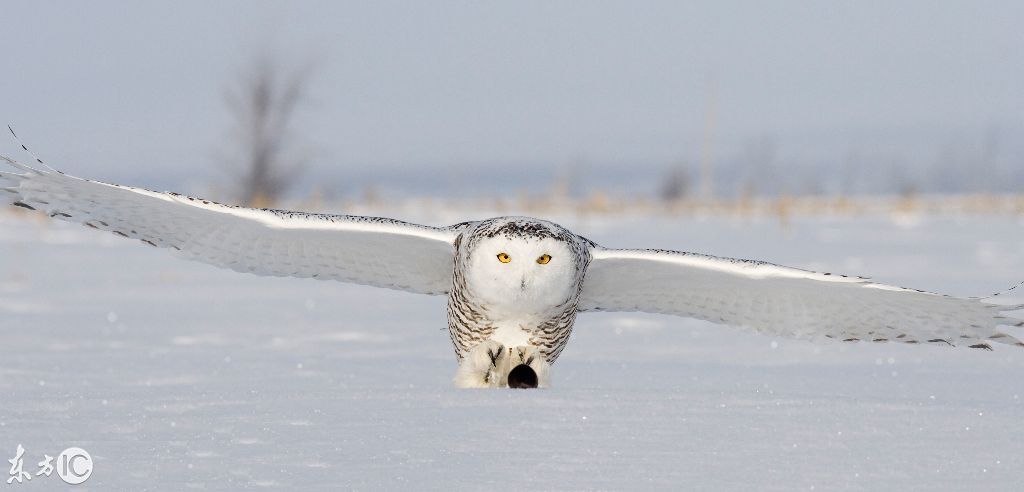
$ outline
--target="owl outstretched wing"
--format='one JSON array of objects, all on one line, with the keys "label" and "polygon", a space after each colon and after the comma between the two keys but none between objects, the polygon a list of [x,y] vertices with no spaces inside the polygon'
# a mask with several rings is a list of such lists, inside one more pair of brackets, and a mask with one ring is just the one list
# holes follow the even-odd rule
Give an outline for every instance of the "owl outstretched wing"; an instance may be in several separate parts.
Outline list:
[{"label": "owl outstretched wing", "polygon": [[583,311],[638,311],[676,315],[749,328],[764,334],[791,338],[935,344],[990,349],[992,342],[1024,346],[1019,340],[1001,331],[1000,326],[1022,326],[1022,321],[1002,314],[1024,307],[988,304],[977,298],[960,298],[875,283],[863,278],[812,272],[763,262],[661,250],[619,250],[596,247],[584,281],[579,306]]},{"label": "owl outstretched wing", "polygon": [[56,171],[36,169],[0,155],[16,172],[0,171],[0,202],[43,212],[52,217],[80,223],[128,238],[137,239],[151,246],[173,249],[188,258],[237,271],[270,276],[286,276],[328,279],[427,294],[444,294],[450,289],[453,272],[454,242],[459,227],[442,228],[428,227],[385,218],[316,214],[238,207],[172,193],[163,193],[76,178]]}]

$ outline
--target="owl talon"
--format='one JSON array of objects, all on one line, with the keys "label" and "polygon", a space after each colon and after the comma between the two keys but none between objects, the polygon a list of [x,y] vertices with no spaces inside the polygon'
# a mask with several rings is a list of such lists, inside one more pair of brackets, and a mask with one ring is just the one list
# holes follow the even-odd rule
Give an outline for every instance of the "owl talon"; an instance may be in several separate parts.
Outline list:
[{"label": "owl talon", "polygon": [[457,387],[464,388],[478,388],[501,387],[505,385],[509,357],[503,345],[493,340],[488,340],[479,344],[469,351],[463,359],[456,373],[454,380]]},{"label": "owl talon", "polygon": [[507,387],[530,388],[547,388],[549,384],[550,365],[537,348],[532,346],[520,346],[512,350],[512,356],[509,364],[512,368],[505,379]]},{"label": "owl talon", "polygon": [[497,367],[498,360],[504,353],[504,347],[499,344],[498,349],[492,348],[488,348],[487,353],[491,363],[492,369]]}]

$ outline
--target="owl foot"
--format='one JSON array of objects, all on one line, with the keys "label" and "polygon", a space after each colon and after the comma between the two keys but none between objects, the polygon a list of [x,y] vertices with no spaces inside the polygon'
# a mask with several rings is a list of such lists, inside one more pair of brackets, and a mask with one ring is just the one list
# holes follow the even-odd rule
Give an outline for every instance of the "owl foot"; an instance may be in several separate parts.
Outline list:
[{"label": "owl foot", "polygon": [[510,354],[510,370],[506,378],[505,385],[510,388],[545,388],[549,386],[550,365],[536,347],[528,346],[520,346],[509,350]]},{"label": "owl foot", "polygon": [[464,388],[545,388],[549,386],[550,365],[537,348],[532,346],[521,346],[507,349],[500,343],[493,340],[488,340],[477,345],[465,356],[456,373],[454,380],[457,387]]},{"label": "owl foot", "polygon": [[457,387],[464,388],[488,388],[505,386],[505,376],[508,371],[509,353],[502,344],[492,340],[488,340],[479,344],[469,351],[462,361],[456,373],[454,380]]}]

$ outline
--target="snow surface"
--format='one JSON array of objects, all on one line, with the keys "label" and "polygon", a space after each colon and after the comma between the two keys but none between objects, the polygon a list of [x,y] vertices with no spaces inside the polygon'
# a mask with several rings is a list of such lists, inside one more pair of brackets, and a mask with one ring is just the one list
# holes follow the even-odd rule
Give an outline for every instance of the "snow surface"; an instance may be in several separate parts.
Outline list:
[{"label": "snow surface", "polygon": [[[302,489],[425,489],[1020,490],[1024,477],[1024,350],[1000,346],[994,351],[883,344],[814,344],[771,338],[693,320],[642,314],[582,314],[568,348],[554,367],[551,390],[456,390],[450,382],[456,363],[445,328],[444,299],[314,280],[261,278],[179,260],[166,251],[77,226],[0,213],[0,457],[11,459],[19,443],[26,447],[26,471],[43,457],[75,445],[92,453],[96,470],[81,490],[160,490],[283,487]],[[565,225],[608,247],[658,247],[768,260],[791,266],[870,276],[879,281],[960,295],[986,295],[1024,280],[1024,220],[1010,217],[794,218],[786,228],[769,219],[694,218],[554,218]],[[55,474],[20,485],[0,482],[0,490],[37,490],[65,486]],[[401,218],[440,225],[476,216],[435,217],[404,214]]]}]

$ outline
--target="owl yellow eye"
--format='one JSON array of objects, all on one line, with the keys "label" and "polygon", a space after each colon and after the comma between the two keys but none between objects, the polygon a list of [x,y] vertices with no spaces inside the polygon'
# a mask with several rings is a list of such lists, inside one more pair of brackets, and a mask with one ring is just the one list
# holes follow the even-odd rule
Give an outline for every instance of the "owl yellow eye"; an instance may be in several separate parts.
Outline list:
[{"label": "owl yellow eye", "polygon": [[537,258],[537,260],[536,260],[538,264],[546,264],[550,262],[551,258],[551,256],[547,254],[545,254]]},{"label": "owl yellow eye", "polygon": [[497,255],[498,260],[503,263],[508,263],[511,261],[511,257],[506,253],[502,252]]}]

